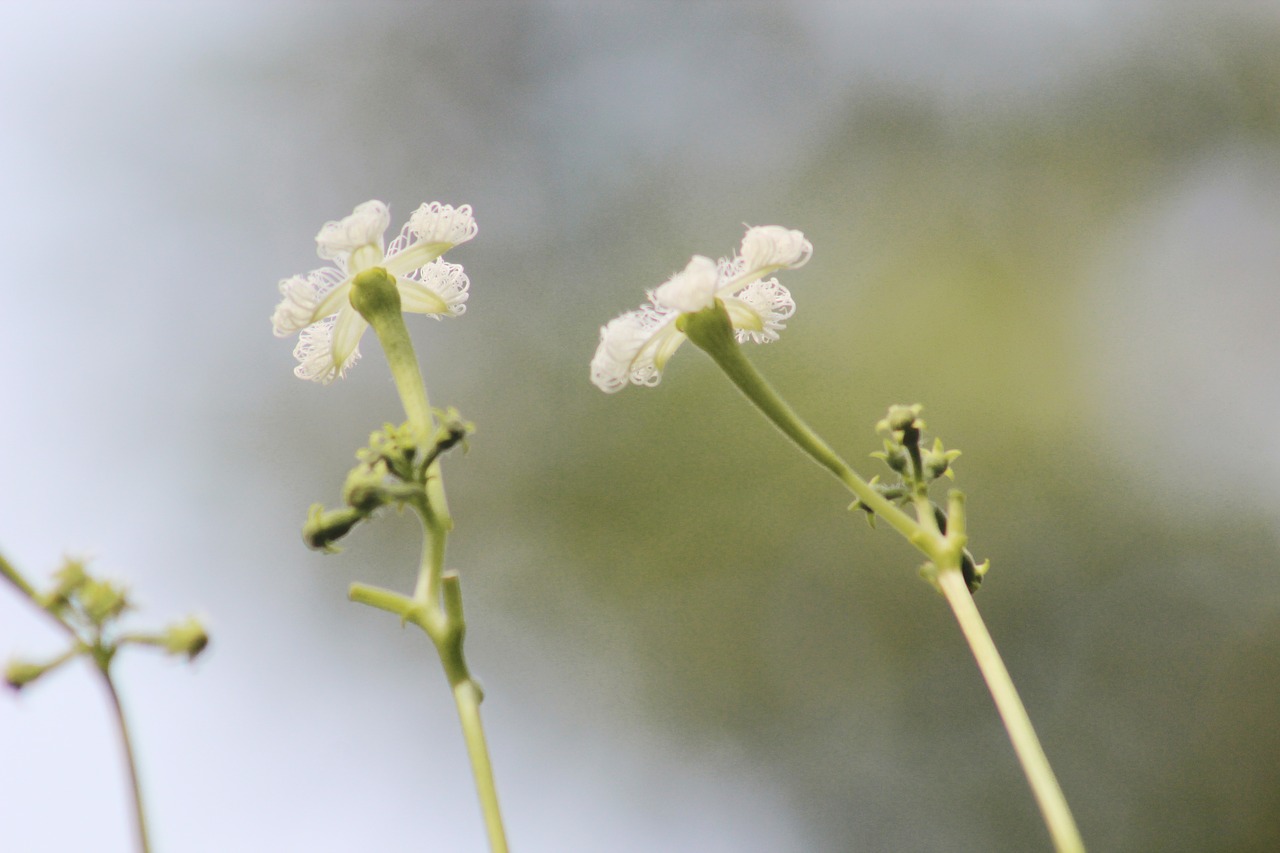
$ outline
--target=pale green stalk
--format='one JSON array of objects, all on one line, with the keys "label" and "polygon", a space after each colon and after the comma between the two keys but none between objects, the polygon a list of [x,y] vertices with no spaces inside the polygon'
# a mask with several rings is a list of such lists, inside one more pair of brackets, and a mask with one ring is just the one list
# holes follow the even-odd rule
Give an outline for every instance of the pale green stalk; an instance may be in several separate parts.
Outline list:
[{"label": "pale green stalk", "polygon": [[110,700],[123,749],[131,788],[139,853],[147,853],[151,850],[144,804],[132,741],[121,702],[109,670],[109,662],[98,665]]},{"label": "pale green stalk", "polygon": [[52,668],[84,651],[91,651],[94,662],[103,679],[112,708],[127,767],[135,821],[135,829],[140,853],[150,853],[150,844],[142,791],[132,740],[119,696],[110,673],[110,666],[117,648],[113,645],[103,646],[101,635],[92,643],[86,643],[74,626],[55,610],[43,606],[37,591],[4,557],[0,555],[0,574],[62,628],[74,641],[73,646],[58,659],[45,665]]},{"label": "pale green stalk", "polygon": [[[362,584],[352,584],[349,593],[351,600],[386,610],[422,628],[436,647],[451,688],[466,743],[492,853],[507,853],[508,848],[486,738],[479,712],[482,693],[470,673],[462,649],[465,625],[457,577],[444,571],[445,545],[453,524],[448,508],[438,459],[427,466],[424,498],[413,503],[425,529],[423,555],[413,598]],[[407,416],[421,443],[429,442],[437,427],[409,334],[403,320],[399,295],[393,278],[380,267],[358,274],[351,293],[352,303],[374,329],[383,348]]]},{"label": "pale green stalk", "polygon": [[966,540],[963,497],[953,492],[947,534],[939,531],[927,494],[916,494],[917,520],[904,513],[852,470],[787,404],[742,354],[723,304],[717,301],[716,305],[701,312],[682,315],[677,322],[693,343],[706,351],[746,397],[805,453],[839,479],[862,503],[884,519],[931,560],[935,570],[932,578],[952,609],[993,698],[1058,853],[1083,853],[1085,847],[1064,795],[1039,742],[1029,718],[968,589],[961,568]]}]

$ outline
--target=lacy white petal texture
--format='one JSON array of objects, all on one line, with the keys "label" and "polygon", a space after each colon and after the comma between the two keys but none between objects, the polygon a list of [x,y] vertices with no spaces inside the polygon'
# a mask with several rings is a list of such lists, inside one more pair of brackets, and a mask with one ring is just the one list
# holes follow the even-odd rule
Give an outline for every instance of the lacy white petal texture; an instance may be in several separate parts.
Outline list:
[{"label": "lacy white petal texture", "polygon": [[742,240],[740,254],[744,262],[746,271],[762,271],[769,272],[780,269],[794,269],[806,264],[812,255],[813,247],[800,231],[787,229],[780,226],[759,226],[748,229]]},{"label": "lacy white petal texture", "polygon": [[457,208],[435,202],[421,205],[411,216],[408,227],[422,242],[458,244],[468,241],[476,235],[478,228],[469,205],[463,205]]},{"label": "lacy white petal texture", "polygon": [[356,207],[353,213],[341,220],[327,222],[321,229],[316,238],[319,256],[323,259],[344,258],[357,249],[367,245],[376,244],[381,248],[382,237],[390,223],[390,214],[386,204],[372,199]]},{"label": "lacy white petal texture", "polygon": [[350,216],[324,224],[316,238],[318,256],[332,262],[331,266],[280,281],[281,300],[272,314],[273,333],[280,337],[300,333],[294,353],[299,363],[294,373],[301,378],[326,384],[342,376],[359,358],[359,342],[368,324],[350,304],[349,295],[355,275],[369,269],[381,267],[394,276],[404,311],[437,317],[458,316],[465,312],[470,283],[461,266],[440,261],[439,256],[456,244],[472,239],[478,230],[469,204],[455,208],[435,202],[422,205],[384,252],[384,234],[391,221],[387,205],[373,199],[356,207]]},{"label": "lacy white petal texture", "polygon": [[674,276],[654,291],[654,300],[657,304],[686,313],[700,311],[714,304],[719,278],[719,271],[716,262],[704,256],[694,256],[684,270]]},{"label": "lacy white petal texture", "polygon": [[760,226],[748,229],[741,243],[741,254],[714,262],[706,256],[693,256],[686,268],[652,291],[649,304],[615,318],[600,330],[600,341],[590,366],[591,382],[607,393],[615,393],[630,384],[656,386],[668,359],[686,338],[674,323],[681,314],[694,313],[713,306],[718,298],[723,302],[739,343],[768,343],[776,340],[797,307],[789,291],[774,278],[763,280],[763,276],[781,269],[793,269],[806,264],[813,252],[812,245],[801,232],[778,226]]}]

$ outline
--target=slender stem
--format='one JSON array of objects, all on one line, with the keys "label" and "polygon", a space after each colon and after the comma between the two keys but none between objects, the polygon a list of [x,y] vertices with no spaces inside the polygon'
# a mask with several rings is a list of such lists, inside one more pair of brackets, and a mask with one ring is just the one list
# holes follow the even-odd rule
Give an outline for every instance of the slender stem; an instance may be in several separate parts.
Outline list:
[{"label": "slender stem", "polygon": [[491,850],[495,853],[507,853],[508,847],[499,807],[497,792],[485,735],[480,715],[480,693],[473,681],[468,679],[454,686],[453,693],[474,774]]},{"label": "slender stem", "polygon": [[28,598],[33,601],[37,601],[37,594],[35,590],[15,568],[0,554],[0,576],[2,576],[11,583]]},{"label": "slender stem", "polygon": [[746,358],[733,338],[731,324],[722,304],[718,302],[714,307],[701,312],[682,316],[680,321],[690,340],[709,354],[733,382],[770,421],[812,459],[835,476],[863,503],[880,515],[904,536],[914,542],[920,531],[919,525],[862,479],[838,454],[799,417]]},{"label": "slender stem", "polygon": [[113,710],[127,765],[133,802],[139,853],[150,853],[150,846],[142,792],[131,738],[121,702],[109,671],[109,663],[99,667]]},{"label": "slender stem", "polygon": [[[719,301],[712,308],[679,317],[679,326],[693,342],[709,354],[734,383],[760,411],[812,459],[840,479],[859,500],[882,517],[937,565],[937,582],[952,609],[992,695],[1057,850],[1061,853],[1083,853],[1084,845],[1069,808],[1010,677],[974,603],[960,568],[966,538],[962,496],[952,495],[951,508],[959,510],[949,536],[939,530],[926,490],[919,489],[913,499],[921,521],[910,518],[858,476],[791,408],[741,353],[725,308]],[[921,464],[918,447],[912,455],[919,476]]]},{"label": "slender stem", "polygon": [[966,585],[960,569],[956,566],[939,572],[936,579],[950,606],[969,645],[1005,726],[1054,843],[1055,849],[1061,853],[1083,853],[1084,844],[1060,786],[1054,774],[1016,689]]}]

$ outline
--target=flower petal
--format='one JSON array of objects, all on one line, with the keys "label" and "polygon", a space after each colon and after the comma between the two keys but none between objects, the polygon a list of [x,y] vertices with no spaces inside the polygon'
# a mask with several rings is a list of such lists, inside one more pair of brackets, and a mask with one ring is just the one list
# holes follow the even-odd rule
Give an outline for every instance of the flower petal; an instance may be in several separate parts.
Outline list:
[{"label": "flower petal", "polygon": [[641,309],[624,313],[601,328],[599,345],[591,363],[591,382],[607,393],[615,393],[630,383],[646,386],[655,386],[660,382],[662,368],[670,356],[685,338],[675,329],[674,322],[680,312],[659,306],[645,305]]},{"label": "flower petal", "polygon": [[685,313],[696,312],[712,306],[715,300],[719,274],[717,263],[706,256],[695,255],[683,271],[672,276],[669,280],[654,291],[653,298],[656,304]]},{"label": "flower petal", "polygon": [[376,245],[381,253],[383,235],[390,223],[389,209],[382,201],[372,200],[357,206],[352,214],[341,220],[327,222],[316,236],[318,255],[325,259],[344,259],[353,251],[366,245]]},{"label": "flower petal", "polygon": [[420,206],[410,217],[409,228],[419,241],[429,243],[446,243],[453,246],[469,241],[478,233],[478,227],[473,217],[470,205],[463,205],[456,208],[436,202]]},{"label": "flower petal", "polygon": [[318,319],[318,309],[322,299],[340,283],[344,277],[342,271],[332,266],[309,272],[306,276],[297,275],[280,281],[279,288],[283,298],[276,308],[272,318],[274,334],[280,338],[301,330]]},{"label": "flower petal", "polygon": [[781,226],[759,226],[748,229],[742,241],[740,252],[747,275],[758,270],[762,276],[783,268],[794,269],[804,265],[811,258],[813,247],[801,231],[788,229]]},{"label": "flower petal", "polygon": [[341,365],[334,362],[332,347],[332,334],[336,319],[335,315],[318,322],[302,330],[294,354],[299,363],[293,372],[300,378],[326,384],[343,375],[360,357],[358,347],[352,351]]},{"label": "flower petal", "polygon": [[468,296],[469,280],[460,265],[437,260],[397,279],[403,311],[434,316],[459,316],[465,313]]},{"label": "flower petal", "polygon": [[349,303],[338,311],[332,330],[331,345],[331,357],[338,375],[342,376],[358,356],[357,354],[360,340],[369,324]]},{"label": "flower petal", "polygon": [[786,327],[783,322],[794,314],[796,305],[788,290],[775,279],[753,282],[735,296],[723,298],[724,303],[736,330],[735,337],[740,342],[767,343],[778,340],[778,332]]},{"label": "flower petal", "polygon": [[457,245],[473,238],[478,230],[469,205],[463,205],[457,208],[434,202],[419,207],[387,249],[384,265],[393,275],[412,276],[412,272],[429,264]]}]

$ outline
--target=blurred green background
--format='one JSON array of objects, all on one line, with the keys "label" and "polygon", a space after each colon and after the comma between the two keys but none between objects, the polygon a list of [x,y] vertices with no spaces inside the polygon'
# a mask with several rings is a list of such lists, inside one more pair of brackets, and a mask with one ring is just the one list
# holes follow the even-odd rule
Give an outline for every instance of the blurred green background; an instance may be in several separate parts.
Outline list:
[{"label": "blurred green background", "polygon": [[[409,589],[419,540],[409,518],[383,517],[334,558],[304,551],[296,532],[311,501],[334,503],[354,450],[399,407],[376,343],[346,380],[324,389],[292,378],[291,345],[268,332],[277,279],[315,268],[314,231],[370,197],[390,202],[395,228],[423,200],[474,205],[480,237],[451,254],[473,280],[467,316],[453,323],[412,322],[433,403],[455,405],[480,427],[469,454],[445,465],[457,529],[449,554],[468,599],[470,660],[487,687],[485,714],[515,850],[1047,850],[1046,834],[982,683],[943,601],[918,579],[915,553],[887,529],[868,530],[838,485],[781,440],[692,346],[673,358],[660,387],[603,396],[586,379],[598,328],[698,254],[729,255],[747,223],[801,228],[816,247],[811,264],[782,277],[800,306],[779,343],[749,353],[802,414],[867,475],[877,473],[873,425],[890,403],[924,403],[930,431],[958,448],[974,552],[994,565],[978,598],[1092,850],[1280,850],[1280,574],[1276,553],[1280,341],[1280,6],[1274,3],[399,3],[362,4],[3,4],[0,9],[7,329],[0,350],[0,548],[33,575],[52,569],[62,552],[95,554],[100,570],[134,583],[148,625],[197,609],[209,617],[215,642],[194,675],[139,654],[122,665],[161,849],[481,850],[483,837],[449,697],[426,640],[344,600],[352,579]],[[128,849],[121,779],[100,698],[86,678],[65,673],[0,704],[0,822],[17,850]],[[0,596],[0,654],[54,652],[58,638],[9,595]]]}]

